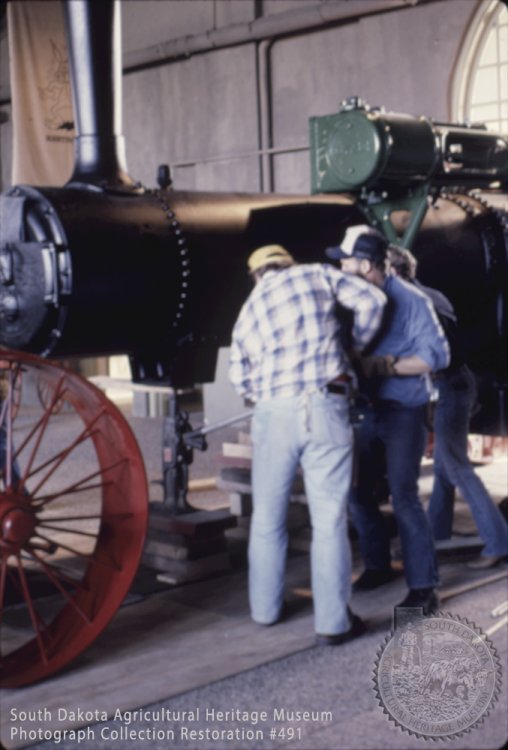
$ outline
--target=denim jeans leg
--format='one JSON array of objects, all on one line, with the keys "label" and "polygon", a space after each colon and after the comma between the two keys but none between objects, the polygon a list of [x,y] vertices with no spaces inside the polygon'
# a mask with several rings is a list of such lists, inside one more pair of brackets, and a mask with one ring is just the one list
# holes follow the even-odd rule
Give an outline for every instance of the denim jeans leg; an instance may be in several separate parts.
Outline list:
[{"label": "denim jeans leg", "polygon": [[367,409],[363,415],[363,419],[355,429],[355,448],[357,465],[355,483],[351,490],[349,500],[349,509],[352,521],[358,533],[360,549],[365,568],[381,570],[390,567],[390,540],[385,520],[380,510],[374,490],[376,477],[372,469],[372,465],[379,465],[378,454],[382,447],[377,431],[377,423],[376,416],[373,410]]},{"label": "denim jeans leg", "polygon": [[[435,417],[435,428],[436,434],[435,453],[441,473],[445,474],[449,483],[456,487],[469,506],[480,535],[485,544],[483,554],[489,556],[508,555],[508,524],[482,482],[475,472],[467,453],[468,448],[467,443],[470,413],[475,396],[474,379],[467,388],[456,389],[444,379],[439,385],[440,397]],[[437,509],[444,500],[435,484],[431,499],[431,505]]]},{"label": "denim jeans leg", "polygon": [[[433,460],[434,460],[433,469],[433,485],[427,512],[435,540],[443,540],[448,539],[452,536],[455,496],[455,488],[452,482],[450,482],[442,457],[442,451],[436,448],[439,438],[435,437]],[[435,420],[439,419],[436,413]]]},{"label": "denim jeans leg", "polygon": [[315,629],[317,633],[333,635],[347,631],[351,625],[348,607],[351,591],[351,553],[347,530],[347,505],[352,473],[353,437],[347,400],[344,396],[330,394],[316,393],[310,397],[309,418],[304,426],[303,442],[304,446],[301,459],[312,526],[311,569]]},{"label": "denim jeans leg", "polygon": [[[5,423],[0,428],[0,477],[3,482],[6,486],[8,477],[7,466],[7,433]],[[15,486],[19,483],[21,476],[18,461],[14,460],[11,465],[11,483]]]},{"label": "denim jeans leg", "polygon": [[249,568],[249,597],[252,619],[259,623],[266,624],[274,622],[279,616],[283,604],[284,582],[287,548],[287,529],[286,522],[290,491],[299,460],[297,441],[297,412],[295,399],[278,399],[261,403],[256,408],[252,426],[253,451],[252,472],[253,506],[248,550]]},{"label": "denim jeans leg", "polygon": [[438,577],[433,538],[429,521],[421,503],[418,492],[418,482],[426,435],[424,420],[424,407],[410,408],[392,405],[379,409],[378,416],[380,433],[386,448],[388,479],[402,548],[405,575],[409,588],[414,589],[434,587],[438,582]]}]

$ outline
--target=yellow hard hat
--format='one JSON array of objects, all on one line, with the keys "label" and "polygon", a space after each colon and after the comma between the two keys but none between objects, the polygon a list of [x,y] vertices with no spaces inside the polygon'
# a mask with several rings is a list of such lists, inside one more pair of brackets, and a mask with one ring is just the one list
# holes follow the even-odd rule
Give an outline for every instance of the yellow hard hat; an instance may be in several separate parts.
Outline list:
[{"label": "yellow hard hat", "polygon": [[274,244],[260,247],[252,253],[248,259],[248,267],[250,273],[254,273],[266,265],[277,265],[283,267],[294,265],[295,261],[289,252],[282,246]]}]

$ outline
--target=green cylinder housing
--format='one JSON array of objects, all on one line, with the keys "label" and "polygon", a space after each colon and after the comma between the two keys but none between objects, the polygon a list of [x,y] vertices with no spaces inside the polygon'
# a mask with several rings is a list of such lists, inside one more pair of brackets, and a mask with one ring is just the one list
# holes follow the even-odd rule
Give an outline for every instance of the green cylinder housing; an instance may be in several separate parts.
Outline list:
[{"label": "green cylinder housing", "polygon": [[431,123],[427,119],[392,113],[388,114],[360,107],[344,109],[337,114],[310,118],[312,192],[330,192],[355,191],[364,187],[368,188],[385,181],[391,183],[396,182],[404,186],[424,181],[433,171],[439,156],[439,146]]}]

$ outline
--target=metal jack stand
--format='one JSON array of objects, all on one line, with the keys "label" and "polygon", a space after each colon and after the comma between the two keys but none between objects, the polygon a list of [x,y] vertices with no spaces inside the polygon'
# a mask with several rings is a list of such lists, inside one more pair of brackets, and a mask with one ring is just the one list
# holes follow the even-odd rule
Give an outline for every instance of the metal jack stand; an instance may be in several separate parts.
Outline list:
[{"label": "metal jack stand", "polygon": [[179,408],[177,396],[174,392],[169,395],[168,415],[163,422],[162,454],[163,458],[163,482],[164,494],[163,507],[169,515],[178,515],[196,511],[187,501],[189,468],[193,461],[195,450],[203,451],[207,449],[206,435],[230,425],[251,418],[252,411],[221,421],[212,425],[193,430],[187,412]]},{"label": "metal jack stand", "polygon": [[187,501],[189,467],[193,460],[193,451],[207,449],[206,434],[251,417],[252,411],[212,425],[192,430],[187,413],[179,408],[176,394],[172,391],[169,395],[168,414],[163,423],[163,477],[164,499],[162,503],[151,503],[148,532],[142,562],[148,567],[159,571],[157,581],[174,585],[198,580],[229,571],[231,564],[225,531],[237,525],[237,518],[226,509],[210,510],[196,510]]}]

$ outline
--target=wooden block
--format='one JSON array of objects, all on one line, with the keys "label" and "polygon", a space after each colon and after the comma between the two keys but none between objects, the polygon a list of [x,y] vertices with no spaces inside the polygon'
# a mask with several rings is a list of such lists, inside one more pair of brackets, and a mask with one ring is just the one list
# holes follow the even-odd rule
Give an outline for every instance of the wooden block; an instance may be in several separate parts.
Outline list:
[{"label": "wooden block", "polygon": [[236,516],[244,516],[251,515],[252,511],[252,497],[250,493],[236,492],[229,492],[229,508],[231,513]]},{"label": "wooden block", "polygon": [[289,529],[297,529],[310,526],[310,521],[308,508],[306,504],[303,504],[292,502],[288,509],[287,525]]},{"label": "wooden block", "polygon": [[[250,516],[240,516],[238,517],[237,518],[237,527],[239,528],[246,529],[248,530],[250,528],[251,518]],[[228,530],[225,534],[230,534],[232,530]]]},{"label": "wooden block", "polygon": [[[246,542],[248,541],[250,524],[246,525],[239,523],[238,527],[226,531],[226,536],[228,540],[232,540]],[[244,520],[240,518],[240,521]]]},{"label": "wooden block", "polygon": [[144,552],[148,554],[160,555],[166,557],[177,560],[193,560],[227,551],[227,544],[224,535],[217,536],[210,539],[195,539],[191,537],[183,537],[185,544],[175,544],[167,540],[168,536],[165,532],[158,530],[150,530],[147,541],[145,545]]},{"label": "wooden block", "polygon": [[172,560],[159,555],[144,554],[142,560],[145,566],[164,572],[161,576],[157,576],[158,581],[174,584],[203,579],[215,574],[229,571],[231,567],[229,556],[226,552],[204,558],[194,561],[188,561]]},{"label": "wooden block", "polygon": [[238,443],[223,443],[222,447],[222,451],[224,456],[232,457],[247,458],[252,458],[253,449],[251,445],[247,445]]},{"label": "wooden block", "polygon": [[214,460],[214,464],[219,467],[230,468],[237,468],[250,469],[252,465],[252,459],[248,458],[237,457],[229,456],[225,456],[221,454],[216,454]]},{"label": "wooden block", "polygon": [[290,534],[288,544],[291,550],[299,551],[308,553],[310,550],[312,535],[311,529],[305,528],[306,529],[301,529],[294,533]]},{"label": "wooden block", "polygon": [[[217,485],[219,489],[227,490],[234,492],[247,493],[251,491],[251,472],[249,468],[238,466],[224,466],[220,471],[220,475],[217,480]],[[305,489],[302,475],[297,474],[291,490],[291,496],[296,500],[305,498]]]},{"label": "wooden block", "polygon": [[251,434],[239,430],[238,435],[238,442],[244,445],[252,445],[252,441]]},{"label": "wooden block", "polygon": [[251,494],[251,473],[250,468],[241,467],[235,466],[237,467],[225,467],[221,469],[220,474],[217,480],[217,488],[230,492],[242,494]]},{"label": "wooden block", "polygon": [[150,508],[150,522],[152,526],[156,524],[157,528],[171,533],[188,537],[207,538],[214,537],[226,529],[236,525],[236,519],[228,510],[204,511],[199,511],[178,515],[170,515],[161,504],[151,503]]},{"label": "wooden block", "polygon": [[154,532],[163,532],[168,543],[177,546],[188,546],[190,537],[182,534],[174,534],[167,530],[167,521],[163,518],[159,518],[149,517],[148,536],[150,536]]},{"label": "wooden block", "polygon": [[295,493],[293,492],[290,496],[290,502],[293,503],[298,504],[307,505],[307,498],[305,494]]}]

